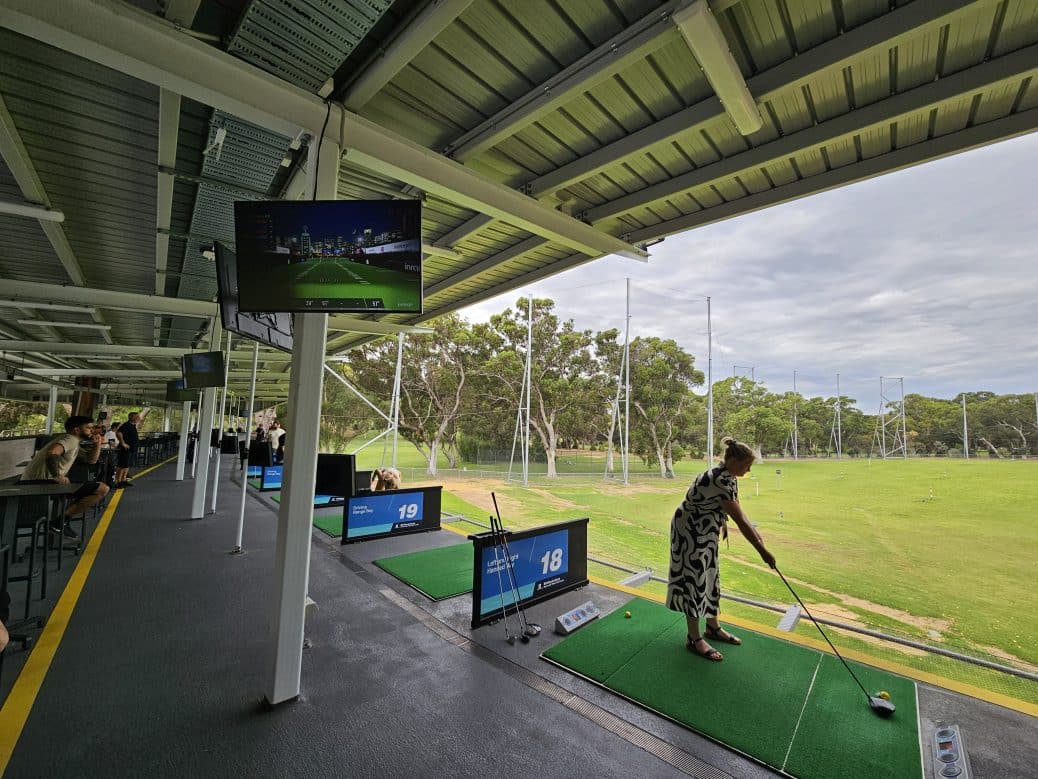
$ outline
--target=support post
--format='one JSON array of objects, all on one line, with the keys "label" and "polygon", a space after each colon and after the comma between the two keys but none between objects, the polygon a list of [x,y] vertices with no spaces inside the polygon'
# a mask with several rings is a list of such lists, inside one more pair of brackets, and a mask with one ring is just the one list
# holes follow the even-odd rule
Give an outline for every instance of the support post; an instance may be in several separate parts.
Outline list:
[{"label": "support post", "polygon": [[[394,387],[394,393],[395,399],[393,421],[393,434],[392,457],[391,464],[393,468],[397,468],[397,458],[399,435],[399,421],[402,392],[401,382],[402,378],[402,356],[404,340],[404,333],[398,333],[398,350],[395,374]],[[437,463],[434,462],[430,464],[435,469]]]},{"label": "support post", "polygon": [[[248,475],[248,459],[245,464],[241,479],[241,499],[235,547],[230,554],[243,554],[243,534]],[[250,423],[245,427],[246,441],[246,447],[249,448],[249,438],[251,426],[251,421],[254,411],[256,378],[258,363],[258,342],[254,342],[253,359],[249,398],[248,412]]]},{"label": "support post", "polygon": [[964,459],[969,459],[968,427],[967,424],[966,398],[965,393],[963,393],[962,396],[963,431],[963,455]]},{"label": "support post", "polygon": [[[218,442],[213,477],[213,488],[211,498],[210,514],[216,512],[217,497],[220,480],[220,473],[222,446],[227,405],[227,381],[225,372],[225,381],[221,393],[220,415],[218,429]],[[229,358],[231,345],[231,333],[228,331],[224,357],[225,369],[229,366],[230,362]]]},{"label": "support post", "polygon": [[190,432],[191,410],[192,403],[186,400],[182,405],[180,436],[175,478],[176,481],[183,481],[185,476],[186,456]]},{"label": "support post", "polygon": [[711,298],[706,296],[707,318],[708,352],[707,383],[708,388],[707,395],[707,467],[711,466],[713,461],[714,441],[713,406],[712,354],[712,331],[711,308]]},{"label": "support post", "polygon": [[56,412],[57,398],[57,387],[53,385],[49,387],[48,405],[45,426],[45,433],[49,434],[53,432],[54,421]]},{"label": "support post", "polygon": [[531,293],[528,299],[528,327],[527,358],[525,370],[526,399],[525,444],[523,452],[523,481],[525,487],[529,485],[530,418],[532,389],[531,378],[532,348],[533,313],[533,294]]},{"label": "support post", "polygon": [[[301,671],[310,553],[314,487],[320,428],[320,415],[327,330],[327,314],[296,314],[289,393],[290,419],[275,551],[275,588],[271,600],[271,655],[265,695],[268,704],[275,705],[298,698],[301,687]],[[336,142],[315,138],[309,145],[308,188],[314,199],[336,199],[340,149]]]},{"label": "support post", "polygon": [[[215,415],[217,394],[216,386],[203,389],[201,405],[199,411],[199,435],[196,445],[194,464],[196,477],[194,486],[191,514],[191,519],[203,519],[205,512],[205,499],[209,470],[209,464],[211,452],[210,437]],[[214,320],[212,334],[210,340],[210,349],[215,351],[219,346],[222,335],[222,329],[219,320]]]},{"label": "support post", "polygon": [[629,485],[629,444],[630,422],[630,397],[631,393],[630,370],[630,281],[629,276],[626,280],[626,303],[624,359],[625,367],[625,377],[624,381],[625,389],[624,436],[624,443],[622,456],[623,476],[624,485]]}]

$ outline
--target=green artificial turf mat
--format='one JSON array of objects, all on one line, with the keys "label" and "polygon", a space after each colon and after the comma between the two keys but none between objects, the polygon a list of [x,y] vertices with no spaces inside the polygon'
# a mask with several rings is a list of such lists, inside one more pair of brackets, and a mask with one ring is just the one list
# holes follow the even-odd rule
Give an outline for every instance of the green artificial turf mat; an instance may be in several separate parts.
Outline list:
[{"label": "green artificial turf mat", "polygon": [[255,489],[259,490],[261,486],[261,482],[260,479],[251,479],[251,478],[247,480],[248,485]]},{"label": "green artificial turf mat", "polygon": [[382,569],[434,600],[439,600],[470,592],[473,587],[473,547],[470,542],[399,555],[373,561]]},{"label": "green artificial turf mat", "polygon": [[339,537],[342,535],[343,523],[343,516],[340,506],[335,512],[330,512],[326,514],[320,514],[315,513],[313,519],[313,525],[327,534],[333,537]]},{"label": "green artificial turf mat", "polygon": [[825,655],[818,673],[785,766],[786,772],[803,777],[839,776],[843,779],[871,779],[875,777],[920,777],[922,773],[915,684],[911,680],[852,662],[851,667],[869,692],[888,690],[897,709],[889,719],[880,718],[869,707],[866,697],[836,657]]},{"label": "green artificial turf mat", "polygon": [[[877,717],[838,659],[809,648],[733,626],[732,631],[744,640],[741,646],[710,642],[725,655],[720,664],[699,658],[685,648],[685,617],[658,604],[637,598],[545,651],[543,656],[645,707],[766,764],[806,779],[826,779],[830,777],[919,776],[920,766],[914,684],[877,669],[862,668],[862,683],[890,691],[898,710],[889,722]],[[864,760],[862,752],[868,750],[875,756]]]}]

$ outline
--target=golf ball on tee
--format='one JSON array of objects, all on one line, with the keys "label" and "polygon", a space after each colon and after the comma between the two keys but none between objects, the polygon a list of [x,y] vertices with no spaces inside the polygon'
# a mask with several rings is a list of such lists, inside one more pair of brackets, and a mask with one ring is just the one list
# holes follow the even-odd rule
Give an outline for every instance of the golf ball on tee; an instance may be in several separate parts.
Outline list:
[{"label": "golf ball on tee", "polygon": [[629,620],[632,616],[631,612],[630,611],[626,611],[624,615],[626,619],[627,617]]},{"label": "golf ball on tee", "polygon": [[890,693],[884,690],[880,690],[876,695],[884,700],[890,700]]}]

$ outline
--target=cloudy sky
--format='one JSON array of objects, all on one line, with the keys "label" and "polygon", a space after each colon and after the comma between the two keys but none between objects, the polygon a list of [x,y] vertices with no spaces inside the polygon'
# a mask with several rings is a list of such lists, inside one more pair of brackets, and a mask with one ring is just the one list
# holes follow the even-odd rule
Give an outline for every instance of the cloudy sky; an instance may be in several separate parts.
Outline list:
[{"label": "cloudy sky", "polygon": [[[873,413],[879,404],[880,377],[904,377],[904,392],[951,398],[961,391],[989,390],[1000,393],[1038,392],[1038,133],[684,233],[653,247],[648,265],[611,256],[462,311],[472,321],[485,319],[527,293],[554,298],[559,315],[583,328],[623,327],[624,278],[632,279],[631,334],[674,338],[696,357],[697,367],[707,370],[706,295],[711,296],[714,379],[738,373],[753,376],[778,393],[791,389],[795,370],[798,390],[807,396],[835,394],[836,373],[840,373],[841,393],[856,399],[862,410]],[[886,382],[887,391],[897,393],[896,383]]]}]

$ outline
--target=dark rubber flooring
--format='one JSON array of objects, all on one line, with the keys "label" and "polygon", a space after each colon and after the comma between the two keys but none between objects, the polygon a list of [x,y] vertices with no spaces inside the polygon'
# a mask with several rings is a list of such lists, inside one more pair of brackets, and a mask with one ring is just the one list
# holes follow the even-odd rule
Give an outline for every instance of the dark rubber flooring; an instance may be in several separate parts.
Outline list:
[{"label": "dark rubber flooring", "polygon": [[271,590],[275,514],[249,498],[242,556],[228,556],[235,539],[239,490],[224,478],[219,491],[218,514],[190,521],[191,482],[173,482],[173,466],[166,466],[141,480],[123,498],[10,763],[8,777],[121,776],[404,776],[683,776],[681,772],[537,692],[496,667],[444,640],[344,564],[334,546],[316,544],[311,561],[311,595],[318,603],[306,630],[313,647],[304,652],[302,700],[266,712],[260,708],[267,668],[268,594]]}]

